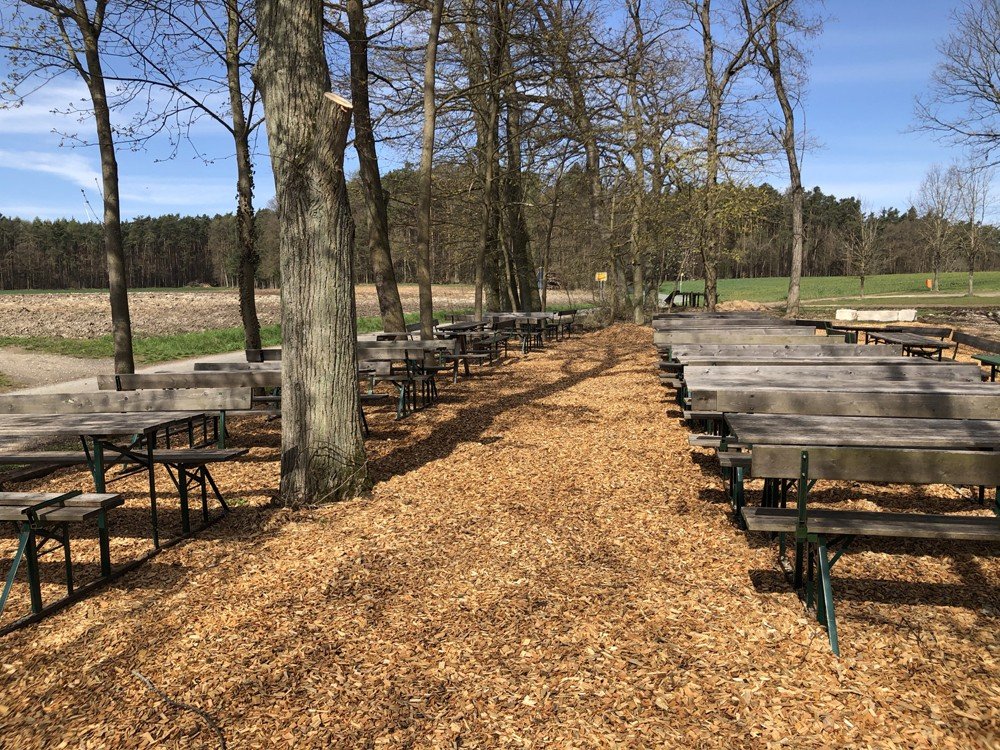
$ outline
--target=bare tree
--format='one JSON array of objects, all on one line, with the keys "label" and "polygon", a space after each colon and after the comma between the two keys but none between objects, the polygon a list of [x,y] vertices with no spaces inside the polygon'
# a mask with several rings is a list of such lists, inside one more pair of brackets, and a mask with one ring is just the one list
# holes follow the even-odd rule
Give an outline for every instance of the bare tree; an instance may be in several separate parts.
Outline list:
[{"label": "bare tree", "polygon": [[[794,45],[793,38],[795,34],[811,36],[819,32],[818,22],[806,20],[800,15],[794,1],[767,9],[766,16],[766,30],[754,41],[761,66],[769,76],[782,113],[783,125],[779,134],[786,159],[789,173],[789,190],[792,218],[792,249],[786,315],[791,317],[798,316],[804,245],[803,194],[800,160],[796,139],[795,102],[803,85],[805,60],[801,50]],[[752,10],[749,0],[742,0],[747,27],[752,25],[754,16],[760,14],[763,0],[754,0],[756,7]]]},{"label": "bare tree", "polygon": [[328,92],[330,82],[323,42],[323,0],[257,0],[260,57],[255,75],[263,95],[279,216],[282,294],[282,424],[281,501],[294,507],[350,497],[368,484],[365,453],[358,413],[356,338],[353,267],[354,226],[347,197],[343,163],[352,111],[349,102]]},{"label": "bare tree", "polygon": [[844,239],[844,245],[847,265],[851,272],[859,278],[860,297],[865,297],[865,284],[867,277],[879,271],[883,255],[883,248],[881,240],[882,222],[880,218],[873,214],[859,211],[854,227],[847,233]]},{"label": "bare tree", "polygon": [[433,339],[433,312],[431,254],[431,217],[432,179],[435,127],[437,111],[435,93],[437,50],[443,11],[443,0],[433,0],[425,56],[423,87],[423,109],[424,115],[422,137],[417,218],[418,274],[421,338],[427,340]]},{"label": "bare tree", "polygon": [[367,217],[369,250],[382,323],[384,331],[405,331],[405,321],[392,258],[386,197],[381,180],[370,101],[369,36],[366,8],[363,0],[347,0],[343,8],[348,24],[346,29],[337,23],[330,26],[347,41],[350,51],[350,76],[354,115],[354,145],[358,156],[360,180],[364,192]]},{"label": "bare tree", "polygon": [[118,164],[102,55],[102,36],[109,11],[109,0],[97,0],[89,5],[83,0],[16,0],[0,17],[0,47],[7,52],[13,70],[11,84],[16,96],[19,90],[33,90],[65,72],[76,72],[87,86],[95,122],[102,174],[103,212],[103,231],[109,286],[116,373],[134,373],[134,363],[125,260],[122,235]]},{"label": "bare tree", "polygon": [[933,275],[933,291],[939,291],[939,276],[948,255],[954,243],[956,232],[956,222],[959,206],[959,176],[957,167],[953,165],[946,169],[936,164],[931,166],[921,182],[915,204],[923,219],[920,224],[922,236],[930,249],[930,256]]},{"label": "bare tree", "polygon": [[147,98],[150,105],[133,120],[133,131],[150,137],[165,128],[172,129],[175,147],[182,136],[190,140],[191,126],[205,118],[223,128],[232,137],[236,167],[236,230],[238,246],[237,287],[246,349],[261,347],[260,326],[256,307],[255,282],[260,259],[256,246],[253,163],[251,139],[263,119],[256,114],[260,96],[249,74],[256,57],[256,37],[249,0],[130,0],[129,9],[108,31],[136,70],[113,77],[137,94],[142,87],[152,87],[165,96]]},{"label": "bare tree", "polygon": [[962,250],[965,257],[968,275],[968,296],[974,295],[974,275],[977,263],[987,254],[987,247],[983,235],[985,218],[991,202],[990,189],[993,176],[993,168],[981,166],[970,160],[964,167],[956,170],[956,178],[959,212],[963,236],[962,241]]},{"label": "bare tree", "polygon": [[1000,4],[994,0],[966,0],[951,14],[955,27],[946,39],[937,46],[941,59],[932,75],[929,94],[916,100],[916,114],[921,127],[978,152],[985,161],[996,164],[994,154],[1000,143],[1000,33]]},{"label": "bare tree", "polygon": [[787,4],[788,0],[771,0],[757,7],[754,14],[740,15],[741,24],[732,30],[733,44],[721,44],[717,35],[719,14],[713,11],[712,0],[687,0],[694,14],[695,27],[701,43],[706,105],[707,111],[704,146],[705,150],[705,189],[703,193],[704,204],[702,214],[705,230],[701,248],[705,279],[705,292],[708,308],[713,311],[718,301],[717,281],[721,244],[721,230],[717,223],[718,186],[723,154],[720,145],[725,107],[738,76],[753,60],[759,36],[773,13]]}]

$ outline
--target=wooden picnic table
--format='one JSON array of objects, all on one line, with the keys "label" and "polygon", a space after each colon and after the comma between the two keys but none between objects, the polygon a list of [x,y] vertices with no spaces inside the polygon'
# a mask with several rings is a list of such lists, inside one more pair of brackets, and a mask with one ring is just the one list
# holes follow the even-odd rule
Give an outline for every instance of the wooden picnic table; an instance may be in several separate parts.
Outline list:
[{"label": "wooden picnic table", "polygon": [[855,323],[839,321],[833,321],[826,324],[827,329],[833,331],[843,331],[853,334],[853,342],[857,344],[858,338],[858,334],[865,333],[865,343],[869,343],[869,336],[874,333],[896,331],[900,330],[900,326],[884,325],[869,323]]},{"label": "wooden picnic table", "polygon": [[[890,513],[808,509],[808,495],[818,479],[828,480],[915,484],[953,484],[979,487],[979,500],[983,503],[985,486],[1000,485],[1000,420],[973,420],[730,414],[725,416],[733,437],[750,450],[749,475],[765,480],[759,508],[744,508],[744,464],[733,465],[729,490],[735,512],[751,531],[779,534],[779,561],[784,564],[787,544],[794,544],[792,585],[803,589],[807,606],[816,603],[816,617],[826,626],[833,654],[840,654],[834,602],[831,569],[856,537],[1000,542],[1000,523],[996,518],[927,513]],[[787,506],[793,485],[797,496],[794,509]]]},{"label": "wooden picnic table", "polygon": [[486,320],[479,320],[477,321],[468,321],[438,326],[436,330],[439,334],[445,334],[445,335],[470,332],[483,331],[488,324]]},{"label": "wooden picnic table", "polygon": [[804,387],[770,384],[758,387],[726,386],[690,390],[690,411],[702,414],[713,412],[719,420],[724,413],[747,413],[859,416],[897,418],[919,415],[923,418],[968,419],[1000,419],[1000,388],[988,383],[942,383],[931,386],[904,381],[868,381],[839,386],[835,389],[824,387]]},{"label": "wooden picnic table", "polygon": [[731,433],[740,443],[751,445],[770,445],[867,447],[934,448],[962,450],[985,449],[1000,450],[1000,420],[927,419],[911,418],[886,419],[854,416],[823,416],[748,414],[727,414],[725,418]]},{"label": "wooden picnic table", "polygon": [[937,359],[942,360],[943,349],[951,349],[954,345],[953,343],[903,331],[893,332],[873,332],[870,339],[876,343],[881,342],[891,344],[897,344],[902,346],[904,356],[916,356],[931,358],[936,355]]},{"label": "wooden picnic table", "polygon": [[1000,354],[973,354],[972,358],[990,367],[990,381],[995,383],[998,372],[1000,372]]},{"label": "wooden picnic table", "polygon": [[[193,443],[195,421],[201,420],[205,433],[205,442],[209,442],[207,432],[207,422],[211,415],[204,413],[191,413],[180,416],[178,412],[110,412],[104,413],[10,414],[0,415],[0,439],[35,437],[56,438],[78,438],[81,442],[86,464],[90,470],[97,493],[106,493],[106,471],[117,463],[126,461],[135,463],[147,469],[151,508],[152,534],[154,546],[159,547],[159,537],[155,472],[155,455],[158,435],[162,432],[167,436],[168,449],[172,427],[184,427],[189,443]],[[127,446],[119,446],[115,441],[128,437],[132,438]],[[186,503],[186,486],[182,492],[182,500]],[[184,507],[184,522],[187,527],[186,511]],[[109,462],[107,454],[114,456]]]},{"label": "wooden picnic table", "polygon": [[827,342],[818,336],[814,342],[795,344],[762,345],[756,344],[696,344],[671,346],[671,356],[680,362],[683,358],[748,357],[769,359],[786,358],[792,359],[840,357],[884,358],[888,357],[901,358],[902,346],[890,345],[864,345]]}]

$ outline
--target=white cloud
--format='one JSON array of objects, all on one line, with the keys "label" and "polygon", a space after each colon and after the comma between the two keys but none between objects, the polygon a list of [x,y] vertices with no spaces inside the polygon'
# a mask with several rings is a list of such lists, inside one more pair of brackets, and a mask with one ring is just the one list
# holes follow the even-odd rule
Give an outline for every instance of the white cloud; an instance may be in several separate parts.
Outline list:
[{"label": "white cloud", "polygon": [[45,205],[23,204],[12,205],[4,204],[0,207],[0,214],[10,217],[19,217],[26,220],[39,219],[48,220],[71,218],[86,220],[92,218],[81,202],[81,206]]},{"label": "white cloud", "polygon": [[100,174],[89,159],[79,154],[61,152],[25,151],[16,151],[0,148],[0,169],[38,172],[55,176],[86,189],[93,189],[99,184]]},{"label": "white cloud", "polygon": [[9,135],[38,135],[77,129],[93,118],[84,114],[84,123],[81,123],[80,114],[64,114],[70,108],[87,109],[90,105],[88,91],[82,82],[78,84],[51,84],[31,93],[20,106],[7,106],[0,109],[0,134]]},{"label": "white cloud", "polygon": [[158,178],[152,180],[147,176],[123,176],[122,195],[123,209],[127,208],[130,213],[136,213],[137,205],[144,206],[157,207],[161,210],[171,208],[185,208],[195,213],[235,210],[235,174],[231,180],[217,179]]}]

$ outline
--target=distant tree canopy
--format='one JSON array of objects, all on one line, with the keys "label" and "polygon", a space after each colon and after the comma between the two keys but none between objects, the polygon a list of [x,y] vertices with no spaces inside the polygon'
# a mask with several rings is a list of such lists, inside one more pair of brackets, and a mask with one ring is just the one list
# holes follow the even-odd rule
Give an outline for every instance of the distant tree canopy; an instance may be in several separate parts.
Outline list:
[{"label": "distant tree canopy", "polygon": [[[122,224],[130,287],[177,287],[191,284],[234,285],[240,256],[234,215],[180,216],[141,217]],[[106,286],[101,228],[97,223],[71,220],[25,220],[0,216],[0,289],[97,288]],[[727,219],[719,276],[733,278],[784,276],[789,273],[791,235],[788,196],[768,185],[730,189],[720,201]],[[601,257],[587,254],[586,217],[589,209],[586,179],[581,169],[568,169],[557,186],[534,179],[525,184],[528,229],[535,247],[549,247],[549,274],[573,288],[589,288],[595,271],[605,270]],[[432,244],[434,283],[473,283],[477,240],[481,220],[476,197],[467,191],[471,166],[444,162],[435,167]],[[861,200],[828,195],[817,187],[804,193],[804,276],[849,275],[854,274],[845,246],[861,217]],[[905,211],[891,209],[880,212],[880,273],[930,273],[934,263],[932,247],[927,240],[929,218],[912,207]],[[382,179],[389,198],[389,221],[396,274],[402,283],[416,281],[416,168],[405,166],[386,173]],[[680,190],[649,219],[656,224],[658,276],[661,282],[675,278],[692,241],[688,228],[697,191]],[[273,209],[257,212],[257,239],[261,262],[256,282],[262,287],[278,285],[277,224]],[[357,222],[355,249],[357,280],[365,284],[373,278],[359,182],[355,176],[348,185]],[[941,271],[965,269],[960,232],[955,232]],[[1000,269],[1000,253],[989,247],[982,257],[981,270]],[[621,202],[620,234],[611,241],[628,242],[627,203]],[[684,271],[687,278],[700,275],[698,264],[692,261]]]}]

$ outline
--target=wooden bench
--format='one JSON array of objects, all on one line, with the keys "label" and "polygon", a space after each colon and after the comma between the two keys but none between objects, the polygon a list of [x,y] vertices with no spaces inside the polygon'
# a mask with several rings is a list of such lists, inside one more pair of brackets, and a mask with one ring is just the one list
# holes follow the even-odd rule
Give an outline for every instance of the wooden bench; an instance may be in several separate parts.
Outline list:
[{"label": "wooden bench", "polygon": [[691,409],[724,413],[789,414],[829,416],[919,417],[957,419],[1000,419],[1000,389],[989,383],[951,383],[931,384],[902,381],[870,381],[832,386],[827,389],[812,387],[767,385],[762,387],[728,386],[690,390]]},{"label": "wooden bench", "polygon": [[716,330],[674,332],[658,331],[654,333],[654,344],[660,352],[672,350],[673,346],[684,345],[710,344],[721,345],[764,345],[775,346],[844,343],[844,335],[835,335],[817,336],[807,328],[787,328],[733,330],[722,331]]},{"label": "wooden bench", "polygon": [[281,361],[281,347],[270,347],[272,348],[254,349],[249,349],[245,350],[247,362],[253,363],[270,362],[276,362]]},{"label": "wooden bench", "polygon": [[246,390],[250,395],[249,404],[239,404],[246,407],[233,410],[219,409],[220,421],[220,437],[218,447],[223,447],[226,435],[227,417],[234,412],[239,414],[267,412],[274,415],[280,415],[281,369],[252,369],[238,362],[242,367],[230,370],[199,370],[184,372],[111,375],[98,377],[98,389],[113,391],[159,391],[164,392],[202,390]]},{"label": "wooden bench", "polygon": [[577,309],[572,309],[568,310],[556,311],[557,337],[561,339],[563,335],[570,337],[572,333],[578,311]]},{"label": "wooden bench", "polygon": [[953,329],[948,327],[924,326],[898,326],[894,328],[896,332],[907,332],[931,338],[936,338],[944,341],[953,335]]},{"label": "wooden bench", "polygon": [[[180,493],[183,531],[190,532],[187,495],[192,486],[198,486],[202,496],[203,514],[207,518],[207,489],[211,489],[226,513],[228,508],[211,475],[208,465],[234,459],[246,453],[246,449],[228,450],[222,446],[225,432],[224,413],[232,409],[249,410],[251,403],[251,389],[186,389],[169,391],[105,391],[71,394],[14,395],[0,396],[0,414],[10,415],[8,422],[18,417],[33,423],[72,420],[71,434],[78,436],[82,444],[82,451],[7,451],[0,453],[0,463],[11,465],[38,465],[50,470],[70,465],[86,464],[91,471],[98,493],[104,493],[109,469],[119,465],[123,470],[116,478],[144,470],[148,473],[154,546],[159,547],[156,502],[155,466],[163,465]],[[118,445],[106,436],[134,435],[126,446]],[[135,427],[140,413],[153,426],[148,429]],[[172,442],[179,436],[188,444],[185,449],[177,449]],[[4,427],[0,416],[0,433]]]},{"label": "wooden bench", "polygon": [[702,311],[698,312],[684,311],[678,312],[658,312],[653,315],[653,320],[666,319],[703,319],[730,320],[736,320],[748,318],[762,319],[770,319],[775,317],[773,313],[762,311],[722,312],[714,312]]},{"label": "wooden bench", "polygon": [[70,545],[70,525],[97,521],[101,578],[105,579],[112,575],[107,516],[109,511],[124,504],[121,495],[102,493],[83,493],[75,491],[62,493],[0,492],[0,521],[13,523],[18,537],[18,543],[0,595],[0,613],[4,610],[22,560],[26,563],[32,614],[39,615],[44,609],[42,597],[38,558],[61,547],[63,551],[68,599],[76,593]]},{"label": "wooden bench", "polygon": [[[189,501],[190,492],[193,488],[200,493],[203,526],[209,523],[208,497],[210,489],[225,514],[229,512],[229,507],[214,480],[209,469],[209,465],[227,462],[246,455],[247,448],[236,449],[157,449],[137,454],[129,452],[122,454],[124,458],[134,461],[152,470],[152,466],[159,465],[164,467],[178,491],[180,506],[182,531],[185,535],[191,532]],[[150,481],[150,489],[154,528],[154,535],[158,532],[155,482]],[[154,545],[158,543],[158,537],[154,537]]]},{"label": "wooden bench", "polygon": [[[739,328],[741,329],[766,327],[793,328],[798,324],[794,319],[774,318],[752,318],[736,319],[690,318],[672,319],[654,318],[652,325],[653,331],[662,330],[670,331],[712,329],[718,330]],[[801,326],[817,328],[814,323],[801,322]]]},{"label": "wooden bench", "polygon": [[[437,340],[431,341],[357,342],[357,354],[359,363],[372,369],[371,383],[384,382],[389,383],[398,388],[397,419],[402,419],[417,407],[418,395],[423,406],[427,406],[437,397],[436,376],[438,369],[432,359],[453,349],[454,343]],[[452,362],[442,369],[457,368],[457,362]]]},{"label": "wooden bench", "polygon": [[839,656],[839,645],[832,588],[831,569],[855,537],[876,536],[903,539],[932,539],[1000,543],[1000,519],[993,517],[968,517],[931,514],[904,514],[807,509],[807,496],[818,479],[923,484],[943,483],[984,487],[1000,485],[1000,461],[992,451],[843,447],[817,447],[804,450],[794,446],[759,445],[753,447],[751,475],[785,481],[784,490],[794,480],[797,493],[796,508],[783,507],[784,492],[765,492],[763,505],[759,508],[739,507],[742,519],[749,531],[778,533],[780,537],[779,558],[784,563],[785,537],[794,534],[795,550],[792,585],[805,588],[806,605],[811,607],[815,601],[817,617],[827,628],[832,651]]},{"label": "wooden bench", "polygon": [[955,344],[953,356],[957,356],[959,345],[965,345],[980,350],[982,354],[973,354],[972,358],[990,367],[990,381],[995,383],[1000,366],[1000,341],[956,331],[951,336]]}]

